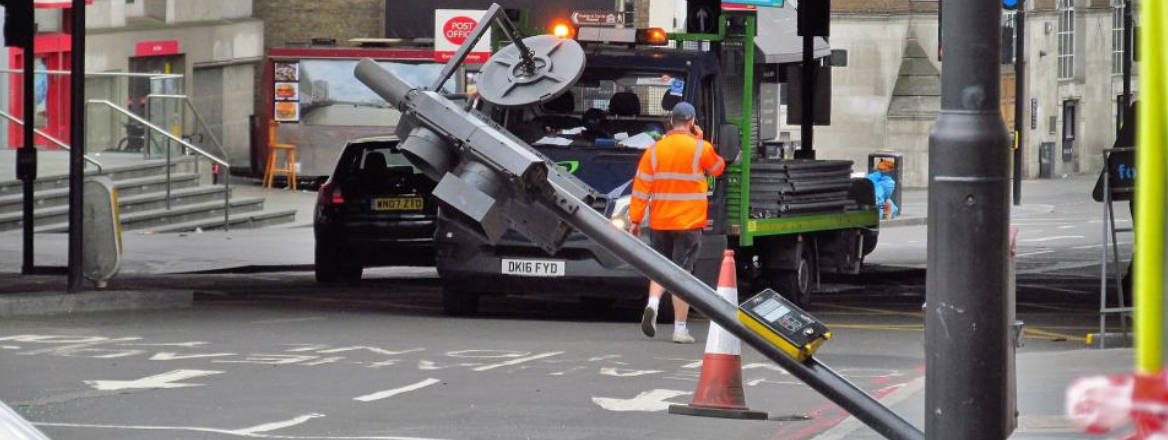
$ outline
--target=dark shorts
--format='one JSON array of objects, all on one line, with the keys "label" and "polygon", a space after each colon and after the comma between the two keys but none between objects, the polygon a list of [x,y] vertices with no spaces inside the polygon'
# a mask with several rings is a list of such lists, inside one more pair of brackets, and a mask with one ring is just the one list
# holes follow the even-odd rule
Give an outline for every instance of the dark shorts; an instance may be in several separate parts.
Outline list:
[{"label": "dark shorts", "polygon": [[671,259],[674,263],[692,273],[699,253],[702,234],[702,230],[650,230],[650,241],[651,247],[661,254]]}]

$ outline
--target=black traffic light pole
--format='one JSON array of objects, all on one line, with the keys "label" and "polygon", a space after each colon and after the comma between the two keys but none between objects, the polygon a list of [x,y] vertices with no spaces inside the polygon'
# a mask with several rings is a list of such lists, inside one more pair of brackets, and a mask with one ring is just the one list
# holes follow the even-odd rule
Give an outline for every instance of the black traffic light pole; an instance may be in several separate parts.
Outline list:
[{"label": "black traffic light pole", "polygon": [[[22,127],[23,137],[23,147],[18,153],[17,168],[18,174],[23,181],[22,232],[23,245],[22,264],[22,274],[29,275],[35,272],[34,247],[34,193],[36,174],[36,155],[34,135],[35,102],[34,93],[35,39],[36,27],[34,23],[28,30],[29,34],[23,45],[22,69],[23,93],[22,99],[24,123]],[[8,18],[15,18],[11,14]]]},{"label": "black traffic light pole", "polygon": [[1008,340],[1008,290],[1009,156],[1006,129],[1000,111],[1001,0],[950,1],[940,17],[945,29],[945,67],[942,77],[942,107],[929,141],[928,266],[926,285],[926,436],[933,439],[964,440],[1004,439],[1011,433],[1007,418]]},{"label": "black traffic light pole", "polygon": [[1015,99],[1014,132],[1016,136],[1013,153],[1013,195],[1012,199],[1014,205],[1021,205],[1022,189],[1024,146],[1024,133],[1026,128],[1024,124],[1025,94],[1025,17],[1024,13],[1025,7],[1025,0],[1018,0],[1015,16],[1015,57],[1014,62],[1015,84]]},{"label": "black traffic light pole", "polygon": [[85,59],[85,0],[72,0],[71,18],[72,22],[71,72],[70,77],[71,92],[70,107],[70,142],[72,147],[69,153],[69,202],[68,259],[68,292],[80,292],[83,287],[82,265],[83,209],[84,153],[85,148],[84,129],[85,89],[84,85]]}]

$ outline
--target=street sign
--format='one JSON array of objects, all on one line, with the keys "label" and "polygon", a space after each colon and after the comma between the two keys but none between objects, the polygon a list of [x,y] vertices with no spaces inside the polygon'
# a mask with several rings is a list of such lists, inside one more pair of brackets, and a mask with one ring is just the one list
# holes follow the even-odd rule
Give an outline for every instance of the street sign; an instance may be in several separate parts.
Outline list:
[{"label": "street sign", "polygon": [[[456,50],[467,38],[478,24],[478,20],[487,11],[479,10],[449,9],[436,9],[435,14],[435,36],[434,57],[436,61],[445,62],[452,58]],[[490,55],[490,34],[477,42],[467,57],[466,62],[479,64],[486,62]]]},{"label": "street sign", "polygon": [[580,26],[612,26],[624,24],[624,14],[619,14],[613,11],[605,11],[594,10],[590,11],[576,11],[572,12],[570,17],[573,24]]}]

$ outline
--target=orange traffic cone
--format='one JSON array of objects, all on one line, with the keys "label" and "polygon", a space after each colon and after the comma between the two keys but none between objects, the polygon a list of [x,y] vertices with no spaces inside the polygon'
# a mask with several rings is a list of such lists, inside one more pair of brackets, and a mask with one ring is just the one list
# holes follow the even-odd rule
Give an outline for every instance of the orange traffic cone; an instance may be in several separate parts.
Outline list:
[{"label": "orange traffic cone", "polygon": [[[740,340],[718,325],[711,323],[707,340],[700,378],[691,403],[687,405],[670,405],[669,413],[687,415],[745,419],[767,419],[767,412],[752,411],[746,406],[741,374]],[[725,300],[737,305],[737,293],[734,254],[733,250],[725,250],[719,278],[717,293]]]}]

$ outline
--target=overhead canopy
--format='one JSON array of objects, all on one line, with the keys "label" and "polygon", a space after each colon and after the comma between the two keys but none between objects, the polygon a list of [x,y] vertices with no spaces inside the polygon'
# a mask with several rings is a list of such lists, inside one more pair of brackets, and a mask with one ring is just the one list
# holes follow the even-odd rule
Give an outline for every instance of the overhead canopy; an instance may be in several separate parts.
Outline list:
[{"label": "overhead canopy", "polygon": [[[800,62],[802,58],[803,38],[797,35],[797,16],[796,5],[789,0],[783,8],[761,7],[757,8],[757,36],[755,40],[756,46],[761,55],[762,62],[769,64]],[[813,58],[830,56],[830,45],[821,37],[815,37],[813,45],[814,50]]]}]

